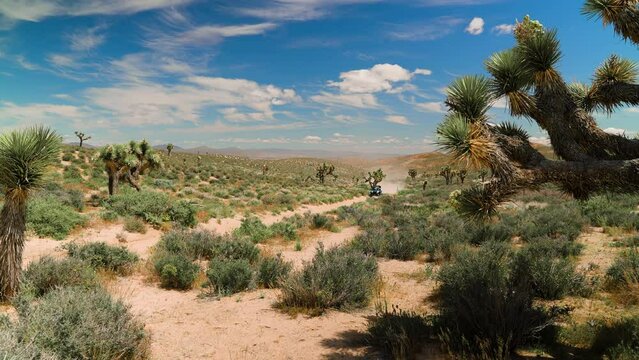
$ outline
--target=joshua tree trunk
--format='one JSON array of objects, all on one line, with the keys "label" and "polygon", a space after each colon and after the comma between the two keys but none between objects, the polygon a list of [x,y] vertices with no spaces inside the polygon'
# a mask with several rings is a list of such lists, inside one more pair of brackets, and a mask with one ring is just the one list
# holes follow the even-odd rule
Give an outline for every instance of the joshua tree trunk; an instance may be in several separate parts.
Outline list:
[{"label": "joshua tree trunk", "polygon": [[79,140],[79,147],[82,148],[83,144],[83,138],[80,137]]},{"label": "joshua tree trunk", "polygon": [[114,195],[117,190],[119,180],[117,175],[109,173],[108,178],[108,186],[109,196]]},{"label": "joshua tree trunk", "polygon": [[0,301],[7,301],[17,293],[19,286],[23,248],[25,239],[24,233],[26,228],[26,196],[7,193],[5,199],[5,203],[0,213],[0,221],[4,224],[0,229]]}]

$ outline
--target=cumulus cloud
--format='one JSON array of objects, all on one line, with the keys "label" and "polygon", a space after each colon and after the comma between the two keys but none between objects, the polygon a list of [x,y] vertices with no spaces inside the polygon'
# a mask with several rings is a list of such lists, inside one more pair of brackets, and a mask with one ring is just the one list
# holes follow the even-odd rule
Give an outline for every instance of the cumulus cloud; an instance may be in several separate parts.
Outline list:
[{"label": "cumulus cloud", "polygon": [[397,115],[389,115],[385,117],[386,121],[391,123],[403,125],[412,125],[412,124],[405,116]]},{"label": "cumulus cloud", "polygon": [[395,64],[378,64],[369,69],[354,70],[340,73],[340,81],[330,81],[329,85],[337,88],[344,93],[373,93],[383,91],[390,91],[393,87],[393,83],[410,80],[412,77],[412,73],[400,66]]},{"label": "cumulus cloud", "polygon": [[483,19],[479,17],[474,17],[468,25],[465,30],[468,33],[472,35],[479,35],[483,33],[485,23]]},{"label": "cumulus cloud", "polygon": [[492,32],[497,34],[498,35],[505,35],[512,34],[514,30],[515,26],[514,24],[501,24],[492,28]]},{"label": "cumulus cloud", "polygon": [[415,104],[417,110],[425,112],[431,112],[442,113],[446,112],[446,108],[442,102],[426,102],[422,103],[419,103]]},{"label": "cumulus cloud", "polygon": [[306,143],[316,144],[321,142],[322,140],[322,138],[318,136],[316,136],[308,135],[303,138],[303,142]]},{"label": "cumulus cloud", "polygon": [[429,76],[432,75],[432,71],[428,69],[424,69],[418,68],[412,73],[419,75]]}]

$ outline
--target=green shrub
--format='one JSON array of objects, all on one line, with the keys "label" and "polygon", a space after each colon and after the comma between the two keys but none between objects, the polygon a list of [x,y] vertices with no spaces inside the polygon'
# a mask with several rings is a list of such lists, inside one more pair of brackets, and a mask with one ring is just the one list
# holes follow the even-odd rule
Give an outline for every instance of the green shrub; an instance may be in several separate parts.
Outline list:
[{"label": "green shrub", "polygon": [[171,253],[177,254],[181,254],[192,260],[203,259],[211,260],[214,254],[216,245],[220,240],[214,233],[204,230],[196,230],[176,229],[163,234],[157,246],[158,248]]},{"label": "green shrub", "polygon": [[383,350],[393,358],[399,360],[412,359],[421,351],[422,347],[426,341],[434,336],[432,322],[426,318],[413,312],[402,310],[394,306],[390,312],[388,307],[385,303],[383,306],[378,306],[375,316],[368,320],[368,337],[371,344]]},{"label": "green shrub", "polygon": [[138,217],[132,216],[128,216],[130,217],[125,218],[123,226],[124,230],[128,232],[134,233],[138,233],[142,234],[146,233],[146,225],[144,221]]},{"label": "green shrub", "polygon": [[180,254],[165,253],[163,254],[157,255],[154,261],[154,267],[161,280],[161,284],[163,288],[185,290],[191,288],[200,271],[200,267],[185,256]]},{"label": "green shrub", "polygon": [[289,274],[292,268],[291,263],[285,261],[279,256],[262,258],[259,264],[257,275],[257,283],[266,288],[276,288]]},{"label": "green shrub", "polygon": [[52,354],[41,351],[39,348],[32,343],[21,341],[17,334],[13,329],[0,327],[0,359],[7,360],[58,360],[59,358]]},{"label": "green shrub", "polygon": [[317,250],[312,262],[306,264],[302,270],[291,275],[287,280],[282,283],[282,294],[279,306],[286,308],[300,308],[320,313],[329,308],[345,309],[362,307],[368,304],[378,277],[376,259],[351,248],[336,248],[325,250],[321,244]]},{"label": "green shrub", "polygon": [[17,331],[19,337],[26,343],[31,343],[58,356],[61,360],[90,359],[102,360],[121,359],[143,359],[147,356],[148,337],[144,330],[144,325],[136,321],[122,301],[114,301],[107,292],[101,289],[90,290],[74,288],[62,288],[51,291],[36,302],[19,310],[20,319]]},{"label": "green shrub", "polygon": [[311,220],[311,227],[314,229],[325,229],[330,231],[334,231],[335,230],[335,226],[332,219],[329,217],[325,215],[321,214],[313,214]]},{"label": "green shrub", "polygon": [[131,252],[124,247],[111,246],[103,242],[93,242],[81,245],[71,243],[66,246],[70,257],[79,259],[86,262],[96,269],[101,269],[114,272],[123,275],[129,273],[134,265],[139,259],[138,255]]},{"label": "green shrub", "polygon": [[216,259],[239,260],[246,260],[251,263],[257,261],[260,253],[259,248],[256,247],[254,243],[246,239],[223,238],[214,245],[212,258]]},{"label": "green shrub", "polygon": [[412,260],[420,253],[424,251],[425,247],[425,241],[421,233],[416,229],[410,228],[408,229],[400,229],[400,231],[390,236],[386,247],[384,256],[391,259],[408,260]]},{"label": "green shrub", "polygon": [[548,237],[553,239],[564,238],[570,241],[575,240],[581,233],[586,220],[582,215],[579,209],[567,202],[566,204],[556,205],[543,208],[537,208],[529,209],[520,214],[519,222],[520,233],[524,241],[533,241],[538,238]]},{"label": "green shrub", "polygon": [[598,355],[606,355],[605,359],[624,360],[633,360],[639,358],[639,316],[617,319],[611,324],[592,321],[588,322],[597,326],[593,329],[589,329],[591,333],[594,331],[594,338],[591,347],[592,352]]},{"label": "green shrub", "polygon": [[99,287],[99,280],[95,272],[88,264],[81,260],[72,258],[57,260],[50,257],[44,257],[36,261],[30,263],[27,268],[22,274],[22,282],[21,291],[31,296],[40,297],[59,287],[82,287],[88,289]]},{"label": "green shrub", "polygon": [[243,291],[247,289],[251,283],[253,273],[251,269],[250,264],[246,259],[212,259],[209,264],[209,268],[206,273],[211,289],[220,295],[228,295]]},{"label": "green shrub", "polygon": [[121,215],[137,216],[154,225],[158,225],[169,219],[167,212],[170,207],[171,203],[168,195],[162,192],[148,191],[135,191],[125,188],[118,193],[108,198],[105,203],[105,209],[110,210]]},{"label": "green shrub", "polygon": [[119,216],[115,211],[107,210],[103,210],[101,211],[100,212],[100,218],[105,221],[109,222],[113,222],[117,220],[119,217]]},{"label": "green shrub", "polygon": [[593,226],[605,227],[609,226],[622,227],[628,229],[636,228],[639,223],[639,215],[634,212],[637,204],[639,200],[635,194],[618,194],[611,193],[591,197],[587,200],[580,202],[582,212],[590,221]]},{"label": "green shrub", "polygon": [[168,215],[171,221],[173,221],[185,227],[194,227],[197,223],[196,214],[197,212],[195,206],[191,201],[180,200],[172,204],[168,211]]},{"label": "green shrub", "polygon": [[639,284],[639,251],[635,249],[625,251],[620,254],[608,270],[606,276],[606,280],[609,287],[614,288],[622,288],[634,284]]},{"label": "green shrub", "polygon": [[569,259],[563,258],[557,258],[546,256],[539,256],[533,252],[528,251],[525,248],[516,255],[514,265],[514,272],[513,277],[519,279],[519,281],[529,281],[535,297],[548,300],[556,300],[561,299],[568,295],[574,295],[587,294],[584,276],[575,272],[575,266]]},{"label": "green shrub", "polygon": [[259,243],[264,241],[272,237],[273,233],[270,228],[263,224],[259,218],[255,217],[248,217],[243,219],[239,228],[235,230],[234,234],[240,238],[247,238],[255,243]]},{"label": "green shrub", "polygon": [[87,219],[69,206],[62,203],[53,196],[39,196],[32,199],[28,202],[27,213],[27,227],[33,231],[39,236],[46,236],[51,237],[57,240],[63,240],[74,229],[87,223]]},{"label": "green shrub", "polygon": [[272,225],[271,228],[272,232],[276,235],[281,236],[285,239],[290,241],[294,241],[298,238],[297,229],[294,225],[289,222],[279,222]]},{"label": "green shrub", "polygon": [[467,251],[460,252],[451,263],[444,265],[439,272],[441,307],[438,322],[442,330],[444,341],[450,350],[469,358],[480,355],[493,359],[508,359],[515,349],[524,344],[550,324],[548,315],[539,309],[533,307],[533,293],[526,281],[522,281],[511,275],[510,255],[507,246],[488,243],[477,252]]}]

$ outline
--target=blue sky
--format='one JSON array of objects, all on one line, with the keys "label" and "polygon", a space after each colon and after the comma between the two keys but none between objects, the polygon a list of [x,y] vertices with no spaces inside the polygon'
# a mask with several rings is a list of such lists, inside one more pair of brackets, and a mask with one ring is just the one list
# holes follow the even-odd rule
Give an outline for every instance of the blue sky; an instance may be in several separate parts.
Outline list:
[{"label": "blue sky", "polygon": [[[564,53],[560,69],[567,81],[588,81],[595,67],[613,52],[637,60],[637,50],[597,22],[580,15],[582,0],[272,0],[0,0],[0,131],[35,123],[51,125],[72,142],[74,129],[93,135],[93,145],[144,138],[156,144],[169,142],[186,147],[198,146],[256,148],[296,148],[411,153],[433,150],[434,129],[443,116],[444,88],[458,75],[484,73],[483,62],[491,53],[510,47],[514,41],[510,33],[515,20],[529,14],[548,27],[557,28]],[[602,128],[634,134],[639,128],[632,120],[639,111],[630,107],[610,117],[598,116]],[[496,121],[508,119],[498,102],[493,111]],[[539,129],[520,120],[538,139],[545,136]]]}]

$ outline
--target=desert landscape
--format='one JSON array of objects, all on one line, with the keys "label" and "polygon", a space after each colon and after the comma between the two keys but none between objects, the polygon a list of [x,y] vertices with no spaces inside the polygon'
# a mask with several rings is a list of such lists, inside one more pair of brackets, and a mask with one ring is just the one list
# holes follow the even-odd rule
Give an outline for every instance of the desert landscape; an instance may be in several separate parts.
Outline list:
[{"label": "desert landscape", "polygon": [[[279,1],[235,4],[166,0],[61,2],[0,0],[0,32],[26,37],[25,27],[83,18],[102,21],[82,37],[65,29],[72,55],[49,54],[50,69],[3,51],[4,38],[0,35],[0,61],[12,61],[26,71],[42,71],[82,84],[81,69],[97,69],[100,78],[114,79],[118,88],[95,83],[78,97],[56,92],[54,98],[70,103],[18,105],[19,89],[0,98],[0,157],[0,359],[13,360],[270,359],[496,359],[639,359],[639,137],[636,130],[602,126],[619,114],[620,123],[639,111],[639,64],[617,53],[604,59],[586,81],[560,65],[577,54],[574,28],[605,25],[604,38],[591,34],[588,42],[608,44],[617,51],[639,44],[639,0],[592,0],[548,5],[560,8],[573,23],[551,27],[528,15],[483,33],[492,15],[455,20],[464,9],[522,10],[508,1],[430,1],[412,5],[377,1]],[[420,78],[432,76],[432,70],[380,63],[369,68],[343,72],[317,93],[215,75],[213,67],[196,70],[198,49],[215,46],[221,64],[226,53],[242,53],[248,49],[221,46],[226,38],[281,32],[264,43],[280,42],[305,23],[376,20],[407,9],[442,13],[409,34],[403,30],[412,15],[403,13],[386,38],[417,44],[456,36],[454,29],[466,23],[459,45],[484,34],[492,48],[479,75],[454,75],[444,87],[419,89]],[[117,60],[93,53],[126,25],[138,29],[147,53]],[[387,97],[430,114],[438,120],[420,140],[408,136],[424,125],[396,113]],[[258,18],[271,21],[252,25],[198,25],[203,14]],[[282,52],[342,47],[342,43],[295,38]],[[381,114],[384,124],[357,119],[364,113],[332,116],[344,106]],[[280,135],[289,131],[329,131],[328,117],[358,136],[332,130],[331,135]],[[222,133],[256,132],[257,138],[221,138]],[[171,29],[163,33],[144,22],[145,15]],[[278,123],[306,114],[307,123]],[[247,148],[211,146],[218,143],[248,144]],[[191,51],[191,62],[170,57]],[[451,27],[435,37],[432,25]],[[14,67],[0,73],[12,83]],[[225,71],[243,71],[253,65],[228,67]],[[418,103],[432,98],[432,90],[446,99]],[[379,139],[366,138],[368,130],[379,131]],[[212,108],[221,118],[206,122]],[[373,61],[360,53],[356,61]],[[409,127],[406,134],[392,126]]]}]

